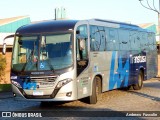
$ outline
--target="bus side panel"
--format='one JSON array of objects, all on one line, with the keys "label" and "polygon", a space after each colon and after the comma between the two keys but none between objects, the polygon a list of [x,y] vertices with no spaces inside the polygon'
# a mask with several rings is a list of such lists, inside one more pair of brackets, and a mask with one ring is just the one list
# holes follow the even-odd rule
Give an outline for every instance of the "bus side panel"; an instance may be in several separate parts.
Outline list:
[{"label": "bus side panel", "polygon": [[[121,51],[117,52],[118,51],[113,51],[112,54],[111,58],[112,58],[111,64],[110,67],[110,71],[109,82],[108,87],[109,85],[108,90],[110,90],[115,89],[123,87],[127,87],[129,83],[130,77],[130,63],[129,52],[125,51]],[[118,66],[116,69],[115,65],[116,65],[115,63],[119,64],[116,66]]]},{"label": "bus side panel", "polygon": [[85,70],[78,76],[77,81],[77,94],[78,96],[77,97],[78,99],[86,97],[90,95],[91,93],[91,85],[92,83],[91,78],[89,73],[88,75],[88,69]]},{"label": "bus side panel", "polygon": [[145,52],[133,51],[104,51],[102,52],[91,52],[90,57],[90,61],[89,65],[86,69],[86,70],[82,72],[78,78],[78,98],[81,98],[91,95],[92,87],[92,83],[96,75],[101,75],[102,77],[102,92],[119,88],[126,87],[130,85],[136,84],[138,81],[138,75],[140,71],[140,69],[143,69],[144,73],[144,77],[146,73],[146,54]]},{"label": "bus side panel", "polygon": [[[131,63],[132,56],[131,56],[132,54],[136,56],[138,56],[136,51],[132,53],[129,51],[106,51],[102,52],[91,52],[91,60],[88,70],[89,68],[89,73],[92,79],[90,80],[93,81],[95,75],[101,75],[102,77],[102,92],[119,88],[126,87],[130,85],[134,84],[137,82],[138,70],[140,66],[141,65],[141,66],[145,66],[145,62],[143,65],[142,64],[137,64]],[[92,83],[90,86],[92,90]]]},{"label": "bus side panel", "polygon": [[[78,83],[77,81],[78,93],[78,99],[81,98],[86,97],[92,94],[92,84],[95,76],[97,75],[101,75],[102,77],[102,91],[105,91],[109,89],[108,86],[109,82],[110,66],[111,61],[112,51],[108,52],[105,51],[101,52],[91,52],[90,55],[90,60],[89,65],[78,77],[77,79]],[[117,62],[115,66],[117,69]],[[107,85],[107,89],[106,87]]]},{"label": "bus side panel", "polygon": [[[108,83],[106,91],[109,90],[125,87],[129,87],[127,86],[135,84],[138,82],[138,75],[140,71],[140,69],[143,69],[145,76],[146,70],[146,56],[145,52],[138,53],[140,52],[136,51],[114,51],[113,50],[111,59],[110,70],[109,83]],[[115,63],[119,64],[117,66],[119,67],[115,67],[116,64]]]},{"label": "bus side panel", "polygon": [[146,79],[146,52],[132,51],[130,55],[130,60],[131,72],[132,76],[130,76],[132,80],[133,81],[129,84],[131,85],[136,84],[138,81],[138,77],[140,70],[142,70],[144,75],[144,79]]}]

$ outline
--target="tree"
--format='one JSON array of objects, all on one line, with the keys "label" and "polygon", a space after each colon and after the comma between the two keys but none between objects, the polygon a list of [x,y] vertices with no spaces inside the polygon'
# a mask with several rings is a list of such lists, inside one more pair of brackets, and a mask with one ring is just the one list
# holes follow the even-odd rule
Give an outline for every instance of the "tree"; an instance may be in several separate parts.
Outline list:
[{"label": "tree", "polygon": [[5,69],[7,64],[6,61],[6,57],[4,57],[1,53],[0,55],[0,82],[3,80],[5,80]]}]

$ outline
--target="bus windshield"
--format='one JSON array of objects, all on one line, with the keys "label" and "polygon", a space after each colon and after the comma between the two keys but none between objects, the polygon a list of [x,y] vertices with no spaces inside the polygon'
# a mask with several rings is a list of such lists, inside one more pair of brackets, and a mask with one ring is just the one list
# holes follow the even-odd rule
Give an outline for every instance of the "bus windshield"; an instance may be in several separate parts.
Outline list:
[{"label": "bus windshield", "polygon": [[68,34],[49,34],[38,36],[16,36],[16,38],[13,52],[12,63],[12,70],[15,71],[21,72],[28,71],[36,71],[55,70],[62,69],[71,66],[73,62],[72,55],[72,45],[71,34],[67,33]]}]

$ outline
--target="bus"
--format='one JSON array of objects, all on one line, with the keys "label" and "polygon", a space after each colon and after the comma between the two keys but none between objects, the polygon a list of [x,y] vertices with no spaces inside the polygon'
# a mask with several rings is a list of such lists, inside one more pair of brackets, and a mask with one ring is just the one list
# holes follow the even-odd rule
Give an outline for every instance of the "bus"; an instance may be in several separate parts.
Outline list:
[{"label": "bus", "polygon": [[17,100],[28,100],[45,102],[52,101],[72,101],[84,98],[89,104],[96,104],[97,102],[98,95],[106,91],[121,88],[132,88],[135,90],[140,90],[143,86],[143,81],[155,77],[157,74],[157,53],[155,36],[154,32],[143,29],[136,25],[116,21],[97,19],[91,19],[87,20],[50,20],[36,23],[32,23],[18,28],[14,36],[14,42],[11,66],[11,81],[14,98]]}]

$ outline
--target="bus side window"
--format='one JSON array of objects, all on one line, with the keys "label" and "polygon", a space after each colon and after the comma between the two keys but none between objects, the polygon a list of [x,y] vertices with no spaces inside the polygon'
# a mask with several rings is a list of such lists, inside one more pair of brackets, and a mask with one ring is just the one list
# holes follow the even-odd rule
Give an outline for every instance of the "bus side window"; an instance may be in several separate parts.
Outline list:
[{"label": "bus side window", "polygon": [[148,43],[149,47],[150,50],[154,50],[154,45],[153,47],[154,42],[153,35],[152,33],[148,33],[148,37],[147,35],[148,39]]},{"label": "bus side window", "polygon": [[78,27],[76,31],[77,31],[76,36],[76,43],[77,41],[76,45],[77,47],[76,46],[77,56],[77,60],[87,59],[88,57],[88,52],[87,54],[88,48],[88,36],[87,29],[87,25],[82,25]]},{"label": "bus side window", "polygon": [[117,29],[111,28],[105,28],[106,34],[106,50],[112,50],[110,51],[115,50],[119,50],[119,45],[118,34]]},{"label": "bus side window", "polygon": [[153,50],[157,50],[156,40],[155,35],[156,34],[152,33],[153,45]]},{"label": "bus side window", "polygon": [[142,32],[139,34],[141,34],[141,38],[140,43],[141,49],[142,51],[146,51],[148,49],[147,46],[147,38],[146,33]]},{"label": "bus side window", "polygon": [[129,34],[129,38],[131,46],[131,49],[134,50],[140,50],[141,49],[140,44],[140,40],[141,42],[140,38],[141,40],[139,33],[135,31],[130,31]]},{"label": "bus side window", "polygon": [[135,40],[136,42],[136,50],[140,51],[141,49],[140,43],[141,39],[140,34],[139,32],[135,32],[137,33],[136,36]]},{"label": "bus side window", "polygon": [[130,50],[130,44],[129,35],[129,31],[127,30],[119,29],[118,31],[119,35],[120,49],[121,50]]},{"label": "bus side window", "polygon": [[96,43],[95,38],[95,28],[94,30],[95,27],[94,26],[90,26],[90,47],[91,51],[96,51],[96,50],[95,41]]},{"label": "bus side window", "polygon": [[91,50],[94,51],[104,51],[106,47],[106,41],[105,28],[100,26],[90,26],[90,30],[91,36],[90,34],[91,42]]}]

